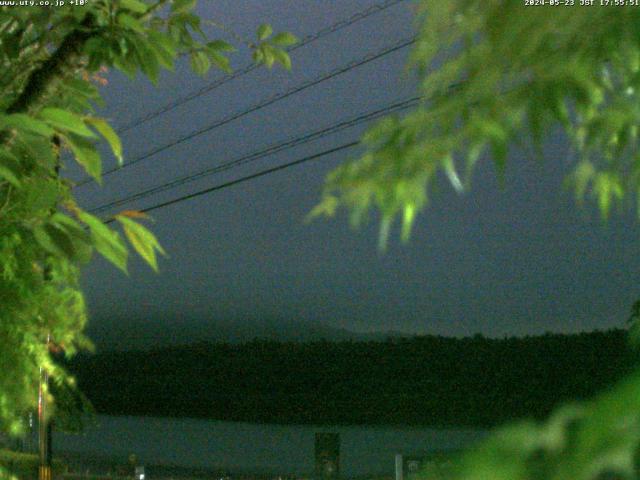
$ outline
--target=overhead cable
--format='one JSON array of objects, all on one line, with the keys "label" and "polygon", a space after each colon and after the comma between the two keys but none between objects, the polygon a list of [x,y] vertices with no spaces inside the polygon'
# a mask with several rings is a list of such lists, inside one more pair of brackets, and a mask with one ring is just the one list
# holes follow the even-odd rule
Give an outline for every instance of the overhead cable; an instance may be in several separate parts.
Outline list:
[{"label": "overhead cable", "polygon": [[[253,71],[260,66],[255,63],[251,63],[240,69],[228,75],[222,77],[204,86],[200,89],[183,96],[166,105],[144,115],[117,129],[117,133],[121,134],[180,106],[205,94],[214,90],[230,81],[245,75]],[[396,5],[406,0],[388,0],[379,4],[375,4],[349,17],[338,22],[306,36],[297,43],[286,50],[290,53],[335,32],[352,25],[362,20]]]},{"label": "overhead cable", "polygon": [[110,202],[93,208],[89,211],[94,214],[98,214],[112,208],[162,192],[200,179],[208,176],[223,172],[286,150],[314,141],[386,115],[412,107],[418,104],[420,97],[415,97],[393,103],[386,106],[334,124],[328,127],[282,141],[236,159],[213,166],[193,174],[186,175],[162,184]]},{"label": "overhead cable", "polygon": [[[197,137],[256,111],[260,110],[278,101],[293,95],[366,64],[389,55],[415,43],[415,36],[400,40],[392,45],[335,69],[287,90],[278,93],[244,110],[223,118],[213,123],[156,148],[119,167],[108,170],[103,173],[103,177],[110,174],[124,169],[168,149]],[[75,187],[80,187],[93,181],[90,177],[77,183]]]},{"label": "overhead cable", "polygon": [[[341,151],[360,145],[360,141],[352,141],[323,151],[312,155],[306,156],[294,161],[286,163],[249,175],[221,184],[178,197],[168,201],[160,203],[138,210],[140,213],[147,213],[154,210],[162,208],[200,196],[217,191],[279,171]],[[113,217],[106,220],[104,223],[112,223],[116,219]]]}]

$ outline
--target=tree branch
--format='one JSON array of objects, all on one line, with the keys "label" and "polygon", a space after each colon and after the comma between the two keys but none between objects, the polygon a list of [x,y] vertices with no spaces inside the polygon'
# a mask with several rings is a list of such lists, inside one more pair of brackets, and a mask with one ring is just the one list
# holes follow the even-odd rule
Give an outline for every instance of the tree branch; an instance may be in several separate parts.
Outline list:
[{"label": "tree branch", "polygon": [[70,65],[76,57],[80,55],[82,48],[85,43],[94,33],[91,28],[92,18],[89,14],[79,28],[75,29],[68,35],[64,39],[56,51],[39,68],[32,72],[23,91],[15,101],[7,108],[6,113],[10,114],[15,113],[25,113],[41,98],[46,94],[54,79],[62,76],[64,69]]}]

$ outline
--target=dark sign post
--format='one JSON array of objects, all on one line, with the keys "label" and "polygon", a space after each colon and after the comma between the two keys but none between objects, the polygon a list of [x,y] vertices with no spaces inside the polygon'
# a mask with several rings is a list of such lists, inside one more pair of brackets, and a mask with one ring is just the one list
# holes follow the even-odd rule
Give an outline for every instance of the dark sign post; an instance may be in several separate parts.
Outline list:
[{"label": "dark sign post", "polygon": [[339,433],[315,433],[315,476],[316,480],[327,480],[339,478],[340,442],[340,438]]}]

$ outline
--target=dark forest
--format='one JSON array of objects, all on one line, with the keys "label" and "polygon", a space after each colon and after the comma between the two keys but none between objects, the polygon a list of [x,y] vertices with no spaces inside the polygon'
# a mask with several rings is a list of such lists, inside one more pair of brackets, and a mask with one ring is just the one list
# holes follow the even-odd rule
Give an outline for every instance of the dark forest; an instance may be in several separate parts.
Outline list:
[{"label": "dark forest", "polygon": [[258,340],[242,344],[198,344],[140,352],[118,352],[79,356],[68,366],[99,414],[211,418],[219,420],[282,423],[365,424],[486,427],[519,417],[542,418],[561,402],[586,398],[614,383],[631,370],[635,358],[627,344],[626,330],[575,334],[547,334],[536,337],[492,339],[479,336],[461,339],[433,336],[393,339],[380,342],[340,342],[286,343]]}]

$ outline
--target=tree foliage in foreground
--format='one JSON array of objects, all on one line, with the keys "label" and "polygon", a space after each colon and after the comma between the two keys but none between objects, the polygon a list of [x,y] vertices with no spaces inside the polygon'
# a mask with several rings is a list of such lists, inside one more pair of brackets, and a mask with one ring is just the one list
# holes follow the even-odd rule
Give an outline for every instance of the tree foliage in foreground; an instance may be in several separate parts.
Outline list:
[{"label": "tree foliage in foreground", "polygon": [[[532,137],[537,146],[555,122],[561,124],[579,156],[570,180],[578,197],[592,196],[605,218],[616,202],[627,202],[637,195],[638,173],[637,130],[640,113],[637,100],[640,65],[640,9],[611,2],[609,7],[527,6],[519,0],[424,0],[421,5],[422,26],[412,62],[423,75],[424,104],[406,118],[389,118],[367,133],[368,154],[336,170],[330,177],[318,212],[330,213],[345,205],[357,225],[373,205],[382,212],[381,240],[386,239],[393,218],[402,215],[402,238],[407,238],[416,213],[428,203],[428,188],[442,170],[456,189],[464,189],[481,154],[488,149],[501,175],[510,143]],[[121,144],[107,122],[91,113],[99,95],[91,79],[103,66],[114,67],[134,77],[138,70],[155,82],[162,68],[172,69],[177,54],[189,53],[194,70],[204,72],[213,64],[227,71],[227,43],[203,38],[200,19],[191,13],[195,0],[160,0],[152,5],[139,0],[95,0],[83,8],[59,9],[1,7],[0,12],[0,341],[0,418],[18,429],[20,412],[34,403],[39,367],[46,368],[61,387],[70,380],[52,361],[49,350],[61,345],[68,354],[88,342],[81,333],[87,316],[78,283],[78,270],[95,250],[126,272],[127,247],[120,233],[84,211],[73,198],[70,183],[58,174],[60,149],[68,152],[98,182],[102,163],[93,142],[105,137],[117,159],[123,157]],[[468,479],[560,479],[635,478],[634,457],[640,437],[640,377],[638,373],[591,402],[563,407],[543,423],[528,421],[505,428],[464,457],[455,476]],[[131,245],[155,268],[160,245],[132,211],[116,217]],[[254,58],[270,67],[275,60],[288,67],[288,57],[276,47],[291,40],[287,35],[272,36],[269,26],[258,29]],[[44,343],[50,334],[54,344]]]},{"label": "tree foliage in foreground", "polygon": [[[562,127],[574,150],[573,171],[567,180],[579,201],[588,196],[606,219],[613,207],[635,205],[640,214],[640,153],[638,147],[638,128],[640,124],[640,7],[609,2],[604,6],[597,0],[593,6],[581,6],[579,0],[554,2],[560,6],[531,6],[519,0],[422,0],[420,4],[420,29],[411,62],[421,78],[422,105],[407,116],[386,118],[365,134],[365,155],[334,170],[327,179],[323,199],[313,213],[330,215],[343,206],[350,212],[352,222],[357,226],[374,207],[381,215],[380,241],[383,248],[393,220],[400,215],[403,239],[408,239],[416,214],[427,205],[430,189],[442,171],[456,190],[462,191],[469,187],[474,167],[481,158],[492,158],[499,176],[503,175],[510,145],[518,143],[540,150],[543,138],[553,128]],[[503,428],[462,458],[453,476],[460,479],[571,479],[638,478],[635,465],[640,439],[640,371],[589,402],[563,406],[544,422],[525,421]]]},{"label": "tree foliage in foreground", "polygon": [[[108,122],[95,114],[95,107],[101,104],[98,86],[107,82],[101,75],[108,67],[120,70],[133,78],[140,72],[156,84],[162,69],[172,70],[178,56],[188,55],[195,73],[204,74],[213,65],[227,72],[230,68],[227,54],[235,48],[222,39],[210,39],[205,32],[205,21],[193,13],[196,0],[159,0],[154,3],[137,0],[92,0],[82,7],[0,7],[0,423],[13,433],[20,430],[22,413],[35,406],[40,368],[48,371],[54,383],[54,390],[73,403],[73,381],[54,360],[52,353],[63,351],[67,356],[91,344],[82,333],[86,322],[85,303],[78,284],[80,267],[88,262],[94,249],[126,274],[129,245],[156,271],[158,254],[165,253],[153,234],[140,221],[145,219],[138,212],[126,211],[115,216],[116,229],[84,210],[74,197],[72,182],[64,177],[64,161],[76,161],[97,183],[101,181],[102,163],[96,144],[105,139],[118,162],[122,163],[124,155],[120,140]],[[249,43],[256,61],[270,67],[277,62],[289,69],[291,61],[283,48],[295,42],[295,36],[285,32],[274,35],[271,26],[264,24],[257,28],[256,39]]]},{"label": "tree foliage in foreground", "polygon": [[364,136],[366,152],[360,159],[342,165],[328,177],[322,202],[314,213],[333,214],[338,207],[347,207],[356,226],[364,220],[369,210],[376,208],[381,214],[381,241],[386,241],[391,223],[397,215],[402,219],[402,239],[407,239],[416,214],[428,204],[430,188],[442,171],[456,190],[463,191],[470,186],[474,167],[480,159],[492,157],[499,177],[503,175],[510,145],[517,143],[541,149],[543,136],[559,124],[570,140],[576,159],[569,181],[579,199],[587,196],[595,200],[603,216],[607,217],[614,204],[640,199],[637,194],[640,177],[640,154],[637,143],[640,112],[640,7],[584,7],[576,0],[574,6],[525,6],[523,1],[501,0],[422,0],[419,5],[420,28],[410,65],[420,76],[420,90],[424,99],[420,107],[404,117],[389,117],[380,122]]}]

